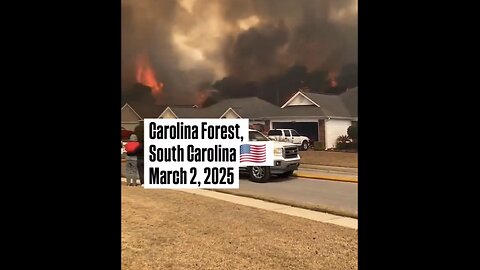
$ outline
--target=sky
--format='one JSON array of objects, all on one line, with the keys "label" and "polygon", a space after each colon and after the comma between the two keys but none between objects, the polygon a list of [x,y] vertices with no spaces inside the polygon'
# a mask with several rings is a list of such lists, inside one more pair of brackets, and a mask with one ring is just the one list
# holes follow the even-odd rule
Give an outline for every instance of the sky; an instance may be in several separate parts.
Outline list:
[{"label": "sky", "polygon": [[[347,87],[356,86],[357,44],[358,40],[357,29],[358,0],[122,0],[122,97],[142,99],[160,104],[174,104],[204,103],[209,97],[226,98],[230,97],[257,96],[273,102],[281,96],[282,100],[303,85],[314,92],[338,92]],[[138,87],[137,82],[150,88]]]}]

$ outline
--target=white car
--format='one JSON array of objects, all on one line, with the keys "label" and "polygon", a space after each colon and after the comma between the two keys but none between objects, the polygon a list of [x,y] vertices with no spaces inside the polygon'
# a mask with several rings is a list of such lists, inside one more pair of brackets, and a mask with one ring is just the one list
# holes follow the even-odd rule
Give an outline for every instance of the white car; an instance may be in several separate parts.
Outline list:
[{"label": "white car", "polygon": [[307,151],[310,145],[310,140],[308,137],[300,135],[296,130],[292,129],[270,129],[267,136],[271,139],[276,141],[280,141],[289,142],[294,144],[298,146],[300,150]]},{"label": "white car", "polygon": [[[274,166],[262,166],[240,167],[240,171],[248,173],[251,181],[258,182],[266,182],[270,179],[271,175],[279,175],[282,177],[288,177],[292,175],[295,170],[299,168],[300,162],[300,157],[298,153],[298,147],[291,143],[282,142],[274,141]],[[270,139],[258,131],[250,129],[249,132],[249,141],[271,141]]]}]

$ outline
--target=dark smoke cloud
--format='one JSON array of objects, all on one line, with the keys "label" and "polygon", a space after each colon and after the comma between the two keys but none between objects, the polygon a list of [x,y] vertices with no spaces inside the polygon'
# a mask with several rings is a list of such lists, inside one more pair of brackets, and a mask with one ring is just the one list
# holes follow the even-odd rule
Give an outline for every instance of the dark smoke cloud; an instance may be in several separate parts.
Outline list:
[{"label": "dark smoke cloud", "polygon": [[127,102],[137,104],[145,104],[150,105],[155,103],[155,99],[150,95],[151,91],[152,90],[148,87],[141,84],[136,83],[123,90],[122,91],[122,98],[121,100],[122,106]]},{"label": "dark smoke cloud", "polygon": [[260,80],[275,72],[282,67],[278,65],[280,55],[279,51],[281,47],[287,44],[288,40],[288,31],[284,23],[280,22],[278,25],[270,24],[266,24],[259,27],[250,28],[246,31],[239,34],[234,43],[226,47],[226,66],[229,74],[232,74],[244,80]]},{"label": "dark smoke cloud", "polygon": [[[157,75],[157,79],[165,84],[165,103],[179,103],[196,102],[195,97],[198,90],[209,91],[213,88],[217,90],[216,98],[255,95],[274,101],[282,98],[299,87],[308,86],[312,91],[336,93],[341,91],[342,87],[356,83],[357,41],[357,14],[354,8],[355,0],[244,0],[240,1],[224,0],[122,0],[122,89],[125,90],[135,83],[135,59],[140,54],[147,54]],[[331,87],[329,75],[332,71],[337,74],[337,87]],[[243,21],[251,23],[249,29],[241,25]],[[191,6],[185,5],[189,1]]]}]

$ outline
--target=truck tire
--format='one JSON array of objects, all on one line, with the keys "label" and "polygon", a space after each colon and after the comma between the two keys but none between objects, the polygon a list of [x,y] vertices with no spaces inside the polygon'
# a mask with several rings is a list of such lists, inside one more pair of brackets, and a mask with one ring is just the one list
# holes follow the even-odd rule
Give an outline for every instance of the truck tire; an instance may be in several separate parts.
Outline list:
[{"label": "truck tire", "polygon": [[249,172],[250,180],[254,182],[264,183],[268,181],[269,180],[271,175],[270,172],[270,167],[260,166],[251,166],[253,167],[249,167]]},{"label": "truck tire", "polygon": [[301,150],[305,151],[308,150],[309,146],[309,143],[307,141],[303,141],[301,146]]}]

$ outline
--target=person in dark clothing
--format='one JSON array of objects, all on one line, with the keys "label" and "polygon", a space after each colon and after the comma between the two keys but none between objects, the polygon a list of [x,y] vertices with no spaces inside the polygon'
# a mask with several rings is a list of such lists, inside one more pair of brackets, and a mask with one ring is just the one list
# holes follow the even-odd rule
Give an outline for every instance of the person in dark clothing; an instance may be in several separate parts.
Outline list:
[{"label": "person in dark clothing", "polygon": [[140,139],[140,147],[137,152],[137,165],[138,173],[142,188],[144,185],[144,143],[143,139],[144,138]]}]

